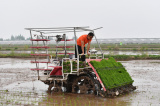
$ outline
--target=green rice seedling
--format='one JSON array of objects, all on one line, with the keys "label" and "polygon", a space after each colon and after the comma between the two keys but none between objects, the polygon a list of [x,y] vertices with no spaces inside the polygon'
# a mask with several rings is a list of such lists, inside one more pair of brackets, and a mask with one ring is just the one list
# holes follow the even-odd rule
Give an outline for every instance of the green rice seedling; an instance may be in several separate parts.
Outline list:
[{"label": "green rice seedling", "polygon": [[71,99],[70,101],[70,105],[72,106]]},{"label": "green rice seedling", "polygon": [[63,101],[61,99],[60,104],[62,106],[63,105]]},{"label": "green rice seedling", "polygon": [[91,106],[90,101],[89,102],[89,106]]},{"label": "green rice seedling", "polygon": [[90,62],[96,70],[100,77],[103,83],[107,89],[111,89],[117,87],[124,86],[122,85],[133,83],[133,81],[131,77],[127,71],[120,62],[116,62],[116,61],[113,57],[109,57],[109,59],[108,60],[104,59],[103,58],[100,62],[96,61],[92,61]]}]

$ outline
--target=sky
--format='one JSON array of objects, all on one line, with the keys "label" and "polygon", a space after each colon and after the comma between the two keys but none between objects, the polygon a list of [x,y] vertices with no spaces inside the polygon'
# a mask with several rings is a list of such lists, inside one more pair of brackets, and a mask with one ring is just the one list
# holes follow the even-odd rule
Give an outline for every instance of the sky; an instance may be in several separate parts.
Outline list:
[{"label": "sky", "polygon": [[23,28],[36,27],[69,27],[84,26],[88,26],[92,29],[99,27],[104,27],[102,29],[95,31],[97,38],[160,38],[160,0],[0,0],[0,38],[6,39],[13,35],[17,35],[21,34],[26,37],[26,38],[30,36],[28,31]]}]

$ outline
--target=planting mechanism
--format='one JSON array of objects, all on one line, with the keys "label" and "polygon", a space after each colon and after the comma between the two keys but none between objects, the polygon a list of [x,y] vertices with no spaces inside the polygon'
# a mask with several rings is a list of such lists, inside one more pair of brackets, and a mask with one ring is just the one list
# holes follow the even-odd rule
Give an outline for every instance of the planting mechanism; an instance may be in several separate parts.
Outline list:
[{"label": "planting mechanism", "polygon": [[[94,65],[100,63],[94,63],[104,60],[104,55],[99,43],[95,34],[95,40],[99,48],[99,52],[95,52],[89,56],[86,60],[87,65],[85,65],[79,60],[82,54],[78,54],[78,50],[76,48],[77,54],[77,58],[74,57],[74,53],[70,53],[66,50],[69,48],[77,46],[77,41],[76,43],[77,37],[77,33],[86,32],[93,32],[94,34],[95,30],[97,30],[101,28],[91,29],[88,28],[90,27],[57,27],[53,28],[26,28],[26,30],[29,30],[31,38],[33,51],[31,55],[35,57],[35,60],[30,62],[36,64],[36,68],[30,70],[34,70],[37,71],[38,77],[38,79],[48,85],[49,85],[48,90],[48,92],[52,93],[55,92],[68,92],[84,94],[92,94],[99,95],[104,97],[111,96],[115,96],[129,92],[134,90],[137,88],[132,85],[133,81],[130,77],[125,77],[125,76],[130,74],[121,74],[124,73],[122,72],[127,73],[127,71],[122,71],[126,69],[122,65],[121,67],[117,67],[115,63],[106,59],[106,63],[100,68],[103,68],[103,71],[99,70],[99,66]],[[56,45],[54,49],[49,47],[50,42],[54,43]],[[73,39],[68,39],[66,35],[66,34],[74,36]],[[66,43],[70,41],[73,45],[74,43],[74,46],[68,46],[70,45]],[[107,63],[107,62],[111,63],[109,67]],[[52,39],[55,38],[55,40],[49,40]],[[50,49],[49,51],[47,50]]]}]

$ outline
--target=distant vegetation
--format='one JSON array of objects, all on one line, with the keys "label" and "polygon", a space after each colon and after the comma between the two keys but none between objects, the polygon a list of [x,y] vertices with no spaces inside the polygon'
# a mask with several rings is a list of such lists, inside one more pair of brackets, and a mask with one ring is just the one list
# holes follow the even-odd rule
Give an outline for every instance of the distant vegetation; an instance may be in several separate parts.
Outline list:
[{"label": "distant vegetation", "polygon": [[[126,51],[152,51],[160,51],[160,44],[127,44],[123,45],[111,44],[101,44],[101,47],[103,51],[119,51],[117,50]],[[30,45],[22,44],[4,44],[0,45],[0,51],[8,51],[8,54],[5,54],[0,52],[0,57],[3,58],[7,57],[16,58],[32,58],[34,57],[29,54],[31,53],[24,53],[26,52],[18,53],[14,52],[17,51],[32,51],[32,48],[30,48],[31,44]],[[160,59],[160,55],[150,55],[146,54],[138,55],[114,55],[111,53],[107,55],[104,55],[105,58],[113,57],[114,58],[117,60],[123,60],[146,59]],[[55,57],[55,53],[52,53],[56,51],[56,45],[50,44],[49,47],[49,53],[54,57]],[[98,45],[92,43],[91,48],[94,48],[94,46],[96,50],[100,50],[98,49]],[[73,46],[72,48],[67,48],[67,50],[72,51],[74,51],[74,45],[72,44],[71,44],[67,46]],[[38,50],[40,51],[44,51],[45,49],[42,48]],[[60,51],[64,50],[62,48],[58,48],[59,52]],[[59,57],[63,57],[63,55],[59,55]],[[58,45],[60,46],[64,45],[62,44]]]},{"label": "distant vegetation", "polygon": [[[19,35],[14,35],[16,36],[12,35],[11,35],[10,39],[6,39],[0,38],[0,41],[16,41],[29,40],[32,38],[30,37],[26,38],[22,35],[21,34]],[[53,38],[51,37],[49,37],[49,40],[53,40]],[[41,37],[38,37],[38,39],[41,39]]]},{"label": "distant vegetation", "polygon": [[9,38],[11,39],[6,39],[0,38],[0,41],[13,41],[26,40],[30,40],[30,36],[29,38],[25,38],[24,36],[20,34],[21,35],[17,35],[13,36],[13,35]]},{"label": "distant vegetation", "polygon": [[25,37],[24,36],[20,34],[21,35],[13,36],[12,34],[11,39],[12,41],[17,40],[25,40]]},{"label": "distant vegetation", "polygon": [[[104,55],[104,58],[107,58],[112,57],[116,59],[117,60],[130,60],[145,59],[157,59],[155,60],[159,59],[158,60],[160,59],[160,55],[149,55],[145,54],[141,55],[112,55],[108,54],[110,55]],[[12,52],[8,54],[4,54],[0,53],[0,58],[9,58],[7,57],[12,58],[34,58],[34,56],[32,56],[28,53],[15,53],[13,50]],[[59,58],[63,58],[65,56],[63,55],[58,55]],[[56,56],[55,54],[51,54],[53,58]],[[68,55],[67,56],[68,58]],[[87,57],[88,59],[88,56]]]},{"label": "distant vegetation", "polygon": [[[114,44],[100,44],[103,51],[160,51],[160,44],[126,44],[122,45]],[[33,49],[29,47],[32,45],[30,44],[1,44],[0,46],[0,50],[3,51],[8,50],[23,51],[21,50],[26,51],[30,51]],[[47,46],[51,47],[47,50],[52,51],[56,51],[56,45],[54,44],[50,44]],[[66,49],[69,51],[73,51],[75,50],[74,46],[76,46],[73,44],[67,44],[67,46],[73,46],[73,47],[69,48]],[[99,51],[100,50],[97,44],[91,44],[91,49],[94,48]],[[65,49],[59,48],[58,47],[58,51],[62,51]],[[42,48],[40,49],[38,50],[40,51],[44,51],[44,49]],[[64,46],[64,44],[59,44],[59,46]],[[39,45],[43,46],[42,44]]]}]

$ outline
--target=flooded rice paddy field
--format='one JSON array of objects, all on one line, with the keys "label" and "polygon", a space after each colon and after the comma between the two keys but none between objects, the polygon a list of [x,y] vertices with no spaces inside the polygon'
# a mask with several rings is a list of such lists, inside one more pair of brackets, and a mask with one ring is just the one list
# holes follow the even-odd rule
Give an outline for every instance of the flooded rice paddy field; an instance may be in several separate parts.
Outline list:
[{"label": "flooded rice paddy field", "polygon": [[130,74],[134,81],[133,85],[139,87],[134,92],[113,98],[106,98],[98,97],[94,95],[80,94],[64,93],[60,93],[48,94],[47,92],[48,86],[41,82],[36,79],[38,78],[34,76],[38,74],[34,71],[30,71],[30,68],[34,68],[35,64],[30,63],[31,59],[27,59],[5,58],[0,58],[0,106],[20,105],[31,106],[35,105],[48,106],[117,106],[115,105],[122,106],[159,106],[160,104],[160,60],[139,60],[125,61],[121,61],[122,63]]}]

